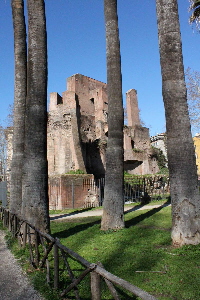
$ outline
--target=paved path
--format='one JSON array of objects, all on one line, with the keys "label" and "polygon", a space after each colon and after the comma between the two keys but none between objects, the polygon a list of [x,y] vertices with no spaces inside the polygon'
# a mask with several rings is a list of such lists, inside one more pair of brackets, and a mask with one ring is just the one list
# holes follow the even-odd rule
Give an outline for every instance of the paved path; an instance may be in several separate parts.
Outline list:
[{"label": "paved path", "polygon": [[22,270],[22,269],[13,255],[7,247],[4,238],[5,234],[3,230],[0,230],[0,256],[1,260],[0,267],[0,299],[3,300],[44,300],[34,289],[31,285],[27,277]]},{"label": "paved path", "polygon": [[[103,210],[101,209],[97,209],[93,210],[86,210],[75,212],[70,213],[66,214],[58,214],[50,215],[50,220],[54,221],[78,218],[93,216],[102,216]],[[129,206],[125,206],[124,209],[125,213],[126,213],[137,210],[154,209],[152,208],[165,207],[171,205],[167,203],[168,204],[158,205],[145,205]]]}]

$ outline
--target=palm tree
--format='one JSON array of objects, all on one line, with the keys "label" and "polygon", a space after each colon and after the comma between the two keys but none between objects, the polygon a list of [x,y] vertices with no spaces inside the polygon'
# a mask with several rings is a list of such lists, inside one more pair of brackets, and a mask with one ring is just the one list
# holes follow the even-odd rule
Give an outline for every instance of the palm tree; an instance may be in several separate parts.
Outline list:
[{"label": "palm tree", "polygon": [[13,153],[11,169],[10,196],[10,212],[20,215],[21,214],[22,194],[22,168],[23,164],[24,144],[25,120],[25,105],[26,101],[27,81],[27,58],[26,35],[26,30],[24,14],[24,4],[23,0],[12,0],[12,13],[13,17],[14,39],[15,65],[15,80],[14,103],[14,109],[13,148]]},{"label": "palm tree", "polygon": [[49,231],[48,198],[48,187],[47,154],[47,40],[46,31],[45,8],[44,0],[27,0],[28,14],[28,60],[27,77],[28,81],[27,92],[26,110],[25,131],[25,151],[23,175],[23,200],[22,207],[23,217],[42,231]]},{"label": "palm tree", "polygon": [[190,0],[191,4],[189,10],[192,11],[192,14],[189,20],[190,22],[191,23],[196,22],[198,24],[200,21],[200,0]]},{"label": "palm tree", "polygon": [[108,141],[106,155],[106,165],[105,188],[105,194],[103,206],[103,214],[101,224],[101,230],[124,228],[124,208],[123,185],[124,181],[123,172],[123,128],[124,118],[123,114],[122,91],[121,64],[118,24],[117,9],[117,0],[104,0],[104,9],[106,28],[106,44],[107,66],[107,76],[108,98]]},{"label": "palm tree", "polygon": [[190,122],[187,103],[187,94],[185,82],[182,52],[182,47],[179,21],[177,0],[156,0],[159,44],[160,52],[160,60],[162,76],[162,90],[165,109],[167,136],[168,162],[171,188],[172,212],[172,241],[175,246],[180,246],[186,244],[196,244],[200,243],[200,197],[197,182],[197,175],[194,146],[192,138]]}]

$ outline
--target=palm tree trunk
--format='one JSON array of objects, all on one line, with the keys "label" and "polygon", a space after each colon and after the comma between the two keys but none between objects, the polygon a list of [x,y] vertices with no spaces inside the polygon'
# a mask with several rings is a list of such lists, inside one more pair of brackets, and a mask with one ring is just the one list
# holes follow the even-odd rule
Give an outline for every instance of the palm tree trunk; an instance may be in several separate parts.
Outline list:
[{"label": "palm tree trunk", "polygon": [[23,217],[39,229],[45,231],[49,230],[48,194],[48,181],[47,158],[47,41],[46,32],[45,9],[44,0],[28,0],[28,34],[28,70],[27,74],[28,80],[26,110],[26,118],[25,123],[26,127],[25,134],[25,156],[24,163],[23,186]]},{"label": "palm tree trunk", "polygon": [[106,153],[106,166],[105,189],[105,194],[103,206],[103,213],[101,225],[101,230],[124,228],[124,207],[123,184],[124,183],[123,166],[124,159],[123,154],[123,126],[124,118],[123,114],[122,91],[121,64],[118,24],[117,9],[117,0],[104,0],[104,9],[106,28],[106,43],[107,65],[107,76],[108,98],[108,141]]},{"label": "palm tree trunk", "polygon": [[27,81],[27,58],[26,35],[26,30],[24,14],[24,0],[12,0],[12,13],[13,17],[14,39],[15,65],[15,79],[14,102],[14,117],[13,140],[13,153],[11,169],[10,196],[10,212],[20,215],[21,214],[22,196],[22,168],[23,164],[24,144],[25,120],[25,105],[26,101]]},{"label": "palm tree trunk", "polygon": [[182,53],[182,47],[178,14],[178,6],[176,0],[156,0],[157,10],[157,17],[161,67],[162,75],[162,90],[165,109],[166,121],[168,158],[170,179],[172,206],[172,241],[175,246],[180,246],[186,244],[196,244],[200,243],[200,199],[197,181],[197,173],[194,148],[188,111],[187,100],[187,94],[184,75],[184,71]]}]

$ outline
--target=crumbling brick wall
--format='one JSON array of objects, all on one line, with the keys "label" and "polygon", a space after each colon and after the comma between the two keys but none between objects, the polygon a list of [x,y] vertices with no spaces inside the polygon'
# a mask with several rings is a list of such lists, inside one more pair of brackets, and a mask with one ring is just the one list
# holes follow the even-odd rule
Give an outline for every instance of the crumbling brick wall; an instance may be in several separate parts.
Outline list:
[{"label": "crumbling brick wall", "polygon": [[90,174],[69,174],[65,175],[49,176],[49,205],[50,209],[60,210],[64,209],[73,208],[94,207],[99,205],[94,179],[94,176]]}]

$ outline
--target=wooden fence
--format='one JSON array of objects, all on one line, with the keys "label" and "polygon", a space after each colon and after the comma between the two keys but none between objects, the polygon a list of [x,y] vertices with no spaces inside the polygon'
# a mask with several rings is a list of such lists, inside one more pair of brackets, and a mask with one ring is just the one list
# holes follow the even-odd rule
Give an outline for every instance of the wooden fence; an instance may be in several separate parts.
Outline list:
[{"label": "wooden fence", "polygon": [[[89,273],[90,275],[90,292],[92,300],[101,300],[101,279],[104,280],[109,291],[114,300],[121,300],[118,292],[114,285],[116,285],[132,295],[137,296],[145,300],[156,300],[155,297],[137,287],[105,270],[101,263],[91,263],[86,260],[77,253],[61,244],[59,240],[46,233],[42,233],[26,221],[19,219],[16,215],[12,214],[5,208],[1,207],[1,218],[3,221],[3,226],[9,228],[9,229],[13,236],[18,238],[20,242],[20,245],[24,246],[28,243],[30,255],[30,262],[33,267],[39,269],[46,269],[46,279],[48,284],[53,283],[53,287],[56,289],[60,288],[60,276],[64,268],[68,275],[68,279],[66,279],[65,286],[60,293],[60,298],[64,297],[72,290],[74,294],[74,299],[80,300],[78,285]],[[80,274],[75,276],[75,272],[70,265],[70,258],[78,262],[83,268],[79,268]],[[52,265],[52,260],[53,262],[53,268]]]}]

